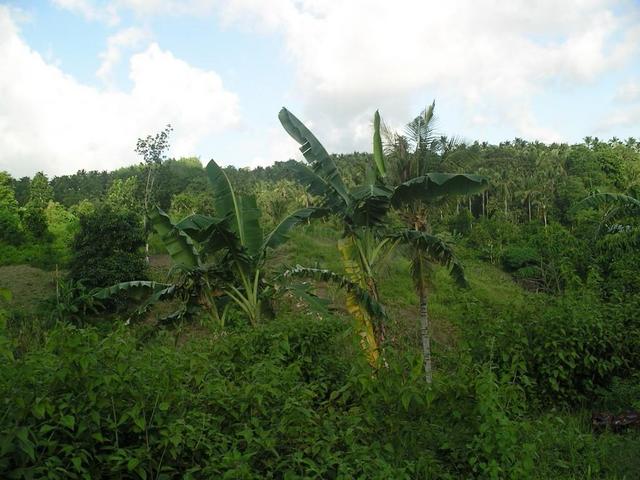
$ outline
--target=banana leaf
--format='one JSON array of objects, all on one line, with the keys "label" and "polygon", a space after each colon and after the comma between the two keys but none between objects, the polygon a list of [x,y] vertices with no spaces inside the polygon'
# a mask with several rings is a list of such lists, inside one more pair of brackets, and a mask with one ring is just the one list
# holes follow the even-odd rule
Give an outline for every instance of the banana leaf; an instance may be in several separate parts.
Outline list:
[{"label": "banana leaf", "polygon": [[275,248],[288,240],[288,233],[293,227],[303,222],[313,218],[321,218],[329,214],[329,210],[321,208],[310,207],[301,209],[286,217],[266,238],[263,244],[263,250],[270,248]]},{"label": "banana leaf", "polygon": [[149,216],[153,227],[160,237],[160,238],[172,259],[175,265],[188,268],[193,268],[201,264],[199,255],[192,241],[187,234],[175,227],[166,213],[158,207],[156,211],[152,211]]},{"label": "banana leaf", "polygon": [[392,194],[391,201],[392,205],[397,208],[415,201],[423,201],[433,199],[438,197],[454,195],[469,195],[481,192],[488,187],[488,182],[487,178],[479,175],[467,174],[429,173],[428,174],[414,178],[397,186]]},{"label": "banana leaf", "polygon": [[285,108],[281,108],[278,117],[282,125],[289,135],[293,138],[301,145],[300,150],[305,158],[311,164],[311,169],[327,183],[343,200],[347,205],[350,200],[347,190],[336,166],[334,162],[324,147],[302,122],[298,119]]}]

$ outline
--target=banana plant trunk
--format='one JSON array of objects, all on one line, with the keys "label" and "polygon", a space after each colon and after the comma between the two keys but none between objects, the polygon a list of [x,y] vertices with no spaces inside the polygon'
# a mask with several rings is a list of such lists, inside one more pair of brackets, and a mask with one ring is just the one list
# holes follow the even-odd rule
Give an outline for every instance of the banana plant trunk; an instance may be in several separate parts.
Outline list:
[{"label": "banana plant trunk", "polygon": [[428,306],[428,301],[426,289],[422,288],[419,295],[420,299],[420,306],[419,310],[420,322],[420,329],[422,345],[425,377],[427,383],[432,383],[432,368],[431,353],[429,327]]},{"label": "banana plant trunk", "polygon": [[[356,294],[348,291],[346,301],[346,306],[349,313],[355,320],[357,332],[360,338],[360,345],[364,352],[370,365],[376,368],[380,355],[380,347],[383,333],[374,327],[374,321],[370,314],[359,303]],[[374,279],[367,278],[361,265],[355,260],[357,257],[355,253],[355,239],[349,236],[338,240],[338,248],[340,252],[345,272],[350,281],[355,283],[365,290],[378,302],[378,294]]]}]

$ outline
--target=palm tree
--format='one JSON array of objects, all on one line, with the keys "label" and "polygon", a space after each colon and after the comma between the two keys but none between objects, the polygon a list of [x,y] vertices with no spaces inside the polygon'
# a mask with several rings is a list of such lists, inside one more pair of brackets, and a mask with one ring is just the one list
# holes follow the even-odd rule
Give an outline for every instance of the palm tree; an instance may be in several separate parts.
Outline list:
[{"label": "palm tree", "polygon": [[[395,236],[400,242],[409,246],[412,278],[419,300],[419,321],[426,382],[431,382],[432,376],[431,351],[429,329],[428,300],[428,277],[431,270],[430,265],[434,263],[446,265],[455,281],[462,286],[467,285],[463,269],[449,246],[437,236],[431,234],[429,218],[429,210],[435,202],[445,202],[455,195],[471,195],[483,191],[487,185],[485,177],[467,176],[468,181],[460,190],[444,190],[436,197],[425,199],[419,197],[411,198],[400,207],[408,227]],[[434,176],[443,174],[428,173],[433,166],[454,166],[467,160],[472,156],[471,152],[462,149],[462,143],[457,139],[436,134],[435,101],[406,126],[404,135],[391,131],[385,126],[382,130],[387,143],[385,151],[391,159],[391,182],[400,185],[417,177],[428,175]],[[376,150],[376,137],[379,125],[377,114],[374,123],[374,154]],[[384,163],[384,158],[381,154],[378,163]]]},{"label": "palm tree", "polygon": [[[286,131],[301,145],[300,149],[308,163],[294,166],[294,173],[310,194],[321,198],[320,207],[328,210],[343,222],[343,235],[338,244],[345,272],[350,281],[357,285],[376,302],[380,300],[375,274],[375,264],[399,243],[406,243],[419,250],[414,270],[418,286],[424,286],[424,269],[420,268],[422,258],[430,258],[450,266],[458,273],[462,270],[449,246],[439,238],[414,228],[409,228],[394,232],[387,231],[386,216],[390,209],[402,209],[419,202],[425,202],[451,195],[467,195],[484,189],[487,184],[485,177],[466,174],[428,173],[424,171],[424,161],[409,167],[402,175],[418,174],[392,185],[388,180],[387,167],[383,152],[380,115],[377,111],[374,117],[373,160],[366,182],[349,189],[345,185],[332,159],[318,140],[293,114],[284,108],[280,111],[279,119]],[[373,318],[358,303],[354,295],[347,293],[347,309],[355,318],[362,346],[370,363],[375,366],[379,357],[379,351],[385,337],[385,326],[382,318]],[[424,126],[429,115],[413,123],[412,130],[419,149],[426,143]],[[421,323],[428,325],[425,290],[421,290]],[[431,359],[426,349],[425,357]],[[430,368],[426,378],[430,379]]]},{"label": "palm tree", "polygon": [[[625,215],[640,219],[640,199],[625,194],[607,193],[594,193],[581,201],[580,205],[592,207],[610,206],[609,210],[604,214],[603,223],[607,222],[618,216]],[[640,244],[640,227],[636,225],[617,225],[609,229],[612,239],[610,243],[622,248],[637,248]]]}]

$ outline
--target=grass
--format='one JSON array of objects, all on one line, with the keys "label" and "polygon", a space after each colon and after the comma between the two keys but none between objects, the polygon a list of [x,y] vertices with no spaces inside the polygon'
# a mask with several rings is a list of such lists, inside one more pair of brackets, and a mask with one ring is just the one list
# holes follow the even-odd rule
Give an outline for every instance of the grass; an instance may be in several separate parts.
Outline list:
[{"label": "grass", "polygon": [[17,265],[13,266],[6,266],[0,267],[0,288],[5,288],[11,291],[13,299],[9,303],[9,307],[27,313],[31,313],[35,312],[38,306],[42,301],[55,295],[55,283],[56,273],[25,265]]}]

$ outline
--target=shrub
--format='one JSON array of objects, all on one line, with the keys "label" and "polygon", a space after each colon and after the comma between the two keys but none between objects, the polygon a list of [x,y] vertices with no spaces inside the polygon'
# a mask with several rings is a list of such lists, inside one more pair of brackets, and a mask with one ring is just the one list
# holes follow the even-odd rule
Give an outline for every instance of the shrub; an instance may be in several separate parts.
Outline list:
[{"label": "shrub", "polygon": [[178,349],[160,341],[141,349],[129,331],[119,329],[102,339],[93,329],[78,330],[71,327],[59,327],[50,333],[45,349],[31,352],[0,372],[0,396],[4,414],[0,419],[0,470],[11,476],[66,478],[176,477],[187,478],[346,478],[361,477],[410,478],[404,465],[394,460],[395,450],[372,441],[376,433],[368,417],[359,414],[358,400],[344,390],[358,391],[345,380],[350,370],[349,363],[335,355],[340,324],[334,321],[310,322],[305,320],[281,324],[275,327],[229,335],[216,339],[201,339]]},{"label": "shrub", "polygon": [[13,245],[19,245],[23,240],[23,234],[20,227],[20,219],[16,212],[14,212],[7,208],[0,206],[0,242],[4,242]]},{"label": "shrub", "polygon": [[82,281],[86,288],[91,288],[111,285],[119,282],[145,278],[145,259],[142,250],[145,239],[141,222],[138,216],[131,212],[119,211],[114,210],[108,206],[104,205],[80,218],[80,228],[73,241],[69,275],[73,281]]},{"label": "shrub", "polygon": [[494,356],[501,371],[512,375],[524,388],[531,400],[547,403],[576,403],[595,396],[602,388],[608,385],[612,375],[624,368],[629,351],[638,347],[627,340],[622,322],[614,318],[605,316],[603,306],[583,291],[581,297],[567,296],[556,299],[547,297],[536,300],[532,299],[528,304],[503,313],[492,323],[483,326],[485,348],[483,356]]},{"label": "shrub", "polygon": [[43,209],[33,204],[29,203],[24,209],[22,215],[22,221],[25,229],[34,239],[41,240],[47,238],[48,230],[47,218]]}]

